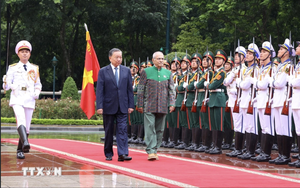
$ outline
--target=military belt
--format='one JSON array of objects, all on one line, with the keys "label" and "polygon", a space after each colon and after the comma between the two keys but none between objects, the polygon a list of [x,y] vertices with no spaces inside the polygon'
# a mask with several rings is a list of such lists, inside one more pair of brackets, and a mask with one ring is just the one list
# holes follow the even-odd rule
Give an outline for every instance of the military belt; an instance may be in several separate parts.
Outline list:
[{"label": "military belt", "polygon": [[198,89],[198,92],[205,92],[205,90],[203,89]]},{"label": "military belt", "polygon": [[256,89],[259,91],[266,91],[268,89]]},{"label": "military belt", "polygon": [[179,91],[176,93],[185,93],[185,91]]},{"label": "military belt", "polygon": [[134,92],[134,95],[137,95],[137,92]]},{"label": "military belt", "polygon": [[300,89],[300,87],[293,87],[293,89]]},{"label": "military belt", "polygon": [[209,92],[224,92],[224,89],[216,89],[214,90],[209,90]]},{"label": "military belt", "polygon": [[22,92],[23,91],[27,91],[27,88],[25,87],[21,87]]}]

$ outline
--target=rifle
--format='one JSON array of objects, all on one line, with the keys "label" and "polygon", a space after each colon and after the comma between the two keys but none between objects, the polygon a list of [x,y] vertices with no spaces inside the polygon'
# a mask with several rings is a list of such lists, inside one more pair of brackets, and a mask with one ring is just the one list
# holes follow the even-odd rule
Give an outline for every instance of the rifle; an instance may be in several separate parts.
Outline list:
[{"label": "rifle", "polygon": [[124,59],[124,65],[126,68],[126,59]]},{"label": "rifle", "polygon": [[[250,99],[247,111],[248,114],[253,114],[253,101],[255,97],[256,93],[256,89],[253,86],[253,84],[251,84],[251,101]],[[254,49],[255,40],[253,36],[253,43],[254,59],[254,63],[252,73],[252,78],[256,77],[255,76],[256,61],[256,57]]]},{"label": "rifle", "polygon": [[[287,91],[286,100],[284,102],[283,108],[281,114],[284,115],[288,115],[289,113],[289,102],[288,100],[291,96],[292,98],[291,85],[290,87],[288,83],[287,85]],[[289,68],[289,77],[291,74],[292,71],[293,73],[293,66]],[[290,30],[290,37],[289,35],[290,44],[289,44],[291,47],[291,32]],[[290,50],[290,54],[292,54],[292,50]]]},{"label": "rifle", "polygon": [[[235,113],[239,113],[239,99],[241,95],[241,91],[239,87],[237,87],[237,99],[236,99],[233,111]],[[238,78],[241,78],[242,77],[241,73],[242,75],[242,65],[240,51],[240,42],[238,38],[238,52],[240,63],[240,67],[238,73]]]},{"label": "rifle", "polygon": [[[192,104],[191,112],[197,113],[195,112],[197,112],[197,103],[198,91],[196,87],[195,88],[195,96],[194,100]],[[197,83],[199,80],[199,73],[200,75],[199,69],[199,65],[198,67],[197,71],[198,69],[197,74]]]},{"label": "rifle", "polygon": [[[205,97],[203,101],[202,100],[202,104],[200,112],[205,113],[206,113],[206,105],[207,107],[206,103],[208,96],[209,98],[208,93],[208,88],[204,87],[205,91]],[[210,80],[209,75],[209,66],[207,69],[208,73],[207,71],[207,77],[206,81],[210,82],[208,81],[210,81],[209,78]],[[208,57],[206,57],[206,61],[210,61]],[[208,45],[207,48],[206,52],[208,52]]]},{"label": "rifle", "polygon": [[[230,112],[230,107],[228,107],[228,99],[226,102],[225,112]],[[230,58],[232,56],[232,52],[230,50]]]},{"label": "rifle", "polygon": [[[187,89],[186,87],[184,95],[184,99],[183,99],[181,107],[181,111],[186,111],[186,103],[185,105],[187,98]],[[188,85],[189,79],[189,70],[187,70],[186,75],[186,82]],[[186,51],[186,59],[187,57],[187,49]]]},{"label": "rifle", "polygon": [[[271,114],[271,105],[270,103],[273,97],[274,89],[275,88],[269,87],[268,98],[268,100],[266,104],[265,113],[263,114],[268,115],[270,116]],[[272,79],[273,74],[272,76],[273,70],[272,71],[273,67],[272,54],[273,51],[271,49],[271,34],[270,36],[270,40],[269,38],[270,44],[270,49],[271,59],[270,57],[271,61],[271,66],[269,74]]]}]

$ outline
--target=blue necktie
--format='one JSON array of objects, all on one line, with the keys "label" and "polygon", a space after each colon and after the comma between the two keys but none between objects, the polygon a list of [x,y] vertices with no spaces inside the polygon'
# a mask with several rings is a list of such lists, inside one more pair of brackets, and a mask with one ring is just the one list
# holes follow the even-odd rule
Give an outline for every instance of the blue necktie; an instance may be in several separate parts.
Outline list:
[{"label": "blue necktie", "polygon": [[25,70],[26,72],[27,70],[27,68],[25,64],[23,66]]},{"label": "blue necktie", "polygon": [[119,81],[118,74],[118,68],[116,66],[115,71],[115,76],[117,85],[118,87],[118,79]]}]

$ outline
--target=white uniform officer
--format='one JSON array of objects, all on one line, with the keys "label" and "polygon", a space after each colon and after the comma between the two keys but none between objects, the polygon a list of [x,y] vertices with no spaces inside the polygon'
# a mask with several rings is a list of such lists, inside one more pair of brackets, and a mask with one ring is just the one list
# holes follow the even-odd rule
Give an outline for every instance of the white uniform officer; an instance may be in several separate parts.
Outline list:
[{"label": "white uniform officer", "polygon": [[[300,95],[300,60],[295,67],[295,68],[292,75],[290,77],[289,81],[289,85],[292,86],[293,90],[292,99],[292,104],[291,109],[292,107],[292,112],[295,124],[295,126],[297,137],[298,146],[300,149],[300,99],[299,101]],[[289,166],[295,166],[298,168],[300,168],[300,153],[298,156],[298,160],[294,162],[289,163]],[[296,55],[300,56],[300,41],[297,41]]]},{"label": "white uniform officer", "polygon": [[252,74],[255,79],[257,77],[259,68],[255,62],[256,59],[259,59],[260,52],[256,44],[252,43],[248,45],[246,60],[248,63],[248,68],[243,71],[243,75],[241,80],[237,80],[237,84],[242,90],[242,94],[240,98],[241,99],[240,106],[240,110],[242,111],[243,117],[243,126],[245,126],[246,142],[247,152],[242,155],[240,155],[237,157],[246,160],[252,158],[250,157],[255,157],[254,151],[255,153],[255,151],[258,133],[257,118],[257,114],[256,103],[257,102],[253,103],[253,114],[248,114],[247,111],[251,97],[251,86]]},{"label": "white uniform officer", "polygon": [[252,82],[257,89],[257,106],[259,117],[261,127],[262,131],[261,140],[262,150],[260,154],[256,157],[251,158],[251,160],[262,162],[268,162],[271,158],[270,156],[273,143],[273,138],[275,134],[274,125],[274,115],[271,109],[271,115],[265,115],[265,111],[266,105],[268,101],[269,91],[269,83],[271,79],[271,75],[273,75],[274,70],[276,70],[275,66],[271,63],[271,58],[275,58],[276,54],[273,47],[269,41],[265,41],[262,45],[260,56],[260,61],[261,65],[257,79],[253,79]]},{"label": "white uniform officer", "polygon": [[32,64],[28,61],[30,57],[32,48],[31,44],[27,41],[23,40],[16,45],[15,51],[18,56],[20,60],[18,63],[13,64],[9,66],[7,73],[3,78],[3,89],[7,90],[11,89],[12,91],[10,95],[10,101],[9,105],[13,108],[15,114],[17,125],[17,129],[20,137],[18,146],[17,151],[17,158],[21,159],[25,159],[24,153],[29,152],[30,146],[28,142],[28,134],[29,134],[32,116],[35,106],[35,100],[38,99],[42,86],[40,80],[39,73],[39,69],[37,65]]},{"label": "white uniform officer", "polygon": [[234,59],[235,67],[231,72],[225,79],[223,83],[227,87],[228,97],[229,97],[228,101],[228,105],[231,109],[233,122],[234,126],[235,136],[235,150],[225,155],[232,157],[237,157],[237,156],[242,154],[243,144],[243,137],[245,133],[245,128],[243,125],[242,113],[240,109],[239,113],[234,113],[233,111],[236,99],[237,99],[236,79],[240,68],[240,64],[242,64],[241,74],[242,73],[243,73],[246,68],[247,68],[244,63],[245,62],[246,54],[246,49],[242,46],[238,46],[235,51],[235,55]]},{"label": "white uniform officer", "polygon": [[269,160],[269,163],[282,164],[287,164],[291,161],[290,154],[292,138],[291,127],[292,123],[291,122],[291,108],[288,115],[282,115],[282,111],[283,107],[287,94],[287,87],[286,87],[288,80],[288,75],[290,71],[291,65],[290,54],[292,54],[292,47],[289,39],[285,39],[285,43],[279,46],[280,48],[278,52],[278,56],[281,60],[281,62],[278,66],[272,80],[270,81],[269,86],[274,88],[274,94],[272,106],[274,114],[275,120],[275,128],[277,136],[277,140],[279,155],[275,160]]}]

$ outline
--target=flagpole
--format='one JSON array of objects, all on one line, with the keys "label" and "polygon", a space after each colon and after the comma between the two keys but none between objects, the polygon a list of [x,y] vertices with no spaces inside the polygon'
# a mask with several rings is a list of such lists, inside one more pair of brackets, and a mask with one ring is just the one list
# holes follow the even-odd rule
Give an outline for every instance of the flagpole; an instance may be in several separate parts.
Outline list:
[{"label": "flagpole", "polygon": [[87,32],[88,32],[88,28],[86,23],[84,23],[84,26]]}]

